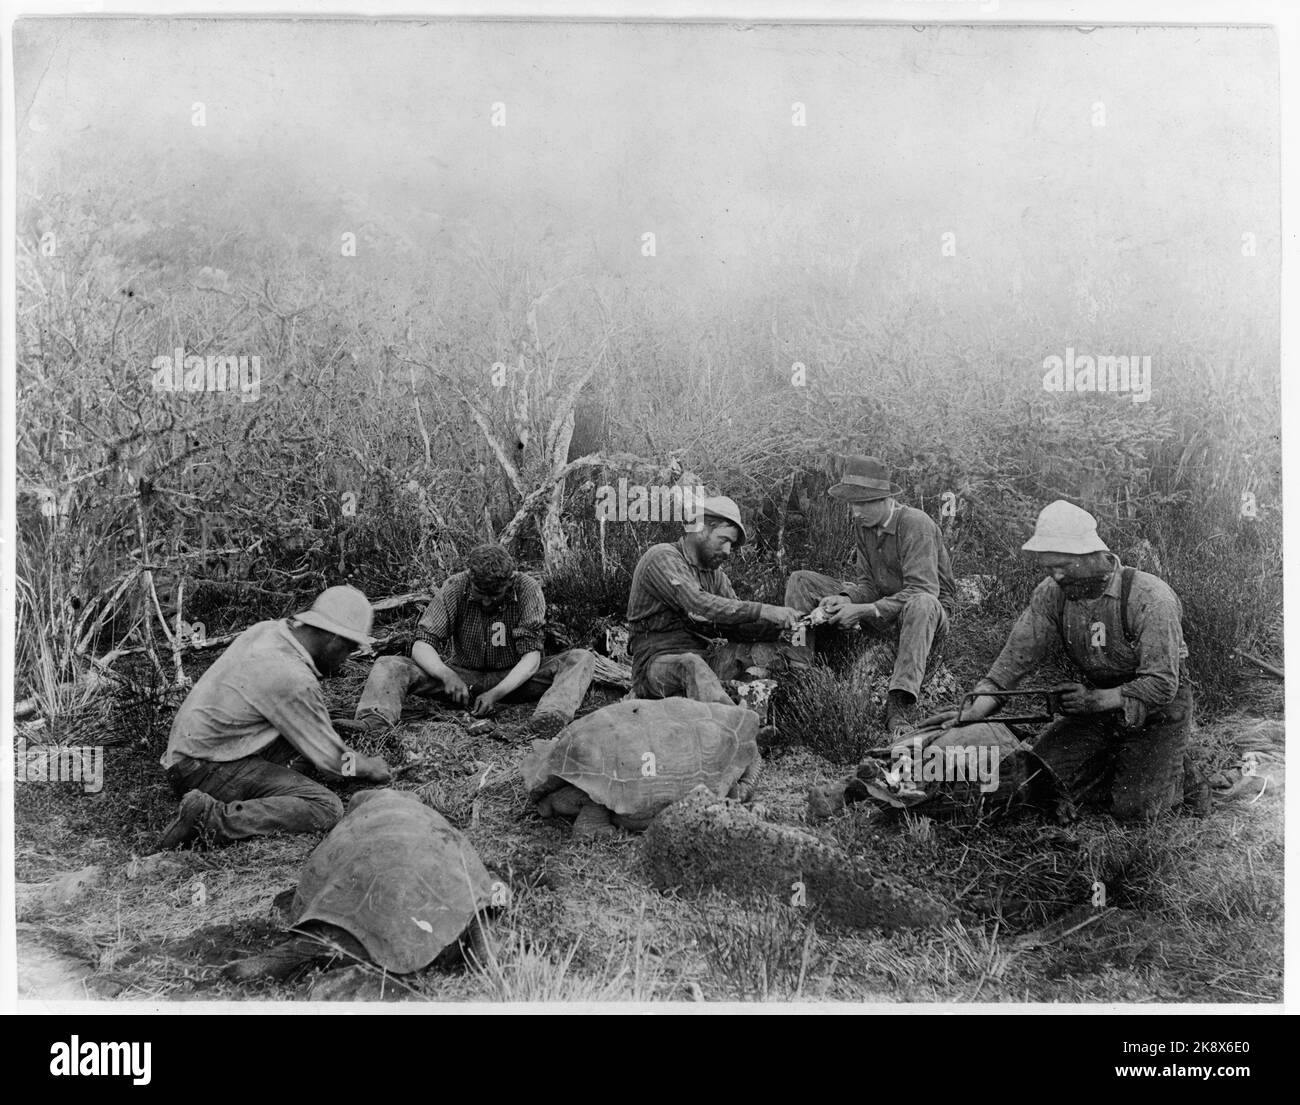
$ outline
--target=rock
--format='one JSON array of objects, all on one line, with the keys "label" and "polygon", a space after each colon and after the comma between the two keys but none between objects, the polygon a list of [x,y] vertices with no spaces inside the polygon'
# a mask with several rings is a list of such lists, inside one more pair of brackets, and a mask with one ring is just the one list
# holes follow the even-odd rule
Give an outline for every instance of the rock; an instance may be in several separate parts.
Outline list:
[{"label": "rock", "polygon": [[769,724],[771,717],[771,704],[772,696],[778,685],[777,681],[765,677],[767,669],[750,668],[749,672],[762,671],[764,677],[757,677],[750,681],[735,684],[735,690],[739,703],[753,710],[760,717],[760,726]]},{"label": "rock", "polygon": [[843,780],[811,788],[807,800],[807,820],[811,823],[827,819],[841,811],[846,807],[845,795],[847,783]]},{"label": "rock", "polygon": [[955,583],[957,601],[964,606],[981,608],[997,585],[996,576],[985,574],[956,578]]},{"label": "rock", "polygon": [[764,892],[809,908],[831,923],[857,927],[907,928],[937,925],[948,919],[952,911],[928,893],[894,876],[874,872],[865,861],[823,843],[810,833],[792,827],[764,822],[737,801],[717,798],[704,787],[697,787],[686,798],[664,810],[651,824],[642,847],[653,885],[662,890],[677,888],[693,893],[715,888],[740,896]]},{"label": "rock", "polygon": [[479,720],[467,725],[465,730],[468,735],[477,737],[489,734],[495,731],[497,727],[495,723],[489,720]]},{"label": "rock", "polygon": [[91,865],[80,870],[59,875],[47,885],[42,895],[45,904],[51,908],[59,908],[70,904],[85,891],[102,885],[104,874],[103,869],[98,865]]}]

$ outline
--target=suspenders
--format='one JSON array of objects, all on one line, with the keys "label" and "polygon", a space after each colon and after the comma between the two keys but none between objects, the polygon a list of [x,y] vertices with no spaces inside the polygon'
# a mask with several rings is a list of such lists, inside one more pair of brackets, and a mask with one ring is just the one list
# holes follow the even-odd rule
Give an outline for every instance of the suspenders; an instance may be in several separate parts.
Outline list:
[{"label": "suspenders", "polygon": [[[1131,627],[1129,617],[1129,601],[1136,569],[1131,567],[1122,567],[1120,602],[1121,624],[1126,642],[1130,645],[1136,644],[1137,638]],[[1058,608],[1058,629],[1061,636],[1063,645],[1069,645],[1065,638],[1064,613],[1066,599],[1064,591],[1060,589],[1060,600]]]}]

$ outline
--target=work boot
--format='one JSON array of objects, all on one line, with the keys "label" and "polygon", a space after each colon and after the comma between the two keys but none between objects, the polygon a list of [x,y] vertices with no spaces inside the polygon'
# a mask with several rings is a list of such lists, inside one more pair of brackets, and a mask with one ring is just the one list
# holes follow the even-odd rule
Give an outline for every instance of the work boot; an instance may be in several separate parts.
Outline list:
[{"label": "work boot", "polygon": [[209,814],[215,811],[221,804],[213,797],[199,790],[190,790],[181,799],[178,814],[164,830],[159,840],[156,851],[173,850],[195,841],[202,842]]},{"label": "work boot", "polygon": [[364,736],[378,730],[380,726],[366,720],[341,718],[331,718],[331,725],[335,732],[346,741],[359,736]]},{"label": "work boot", "polygon": [[339,735],[345,738],[360,735],[375,734],[392,727],[392,723],[377,713],[368,712],[364,715],[352,718],[341,716],[331,716],[331,725]]},{"label": "work boot", "polygon": [[919,713],[915,697],[907,692],[899,690],[889,690],[886,707],[886,725],[888,732],[892,736],[914,729],[919,718]]}]

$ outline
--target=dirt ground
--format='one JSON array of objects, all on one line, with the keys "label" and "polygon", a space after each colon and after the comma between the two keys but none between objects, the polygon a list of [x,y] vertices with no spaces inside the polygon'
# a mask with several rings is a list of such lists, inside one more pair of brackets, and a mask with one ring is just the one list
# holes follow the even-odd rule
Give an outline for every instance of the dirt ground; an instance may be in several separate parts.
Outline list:
[{"label": "dirt ground", "polygon": [[[1282,996],[1282,839],[1281,760],[1270,761],[1263,788],[1219,803],[1210,818],[1170,817],[1152,826],[1123,826],[1097,815],[1062,829],[1028,815],[998,823],[958,824],[907,815],[873,816],[861,806],[812,828],[819,836],[929,889],[956,907],[957,919],[937,930],[894,932],[834,928],[786,901],[664,895],[649,887],[636,837],[580,844],[564,822],[543,822],[531,808],[517,770],[527,746],[504,738],[530,707],[503,710],[496,733],[471,737],[465,716],[449,708],[403,723],[366,746],[396,766],[422,756],[427,760],[394,784],[417,794],[467,834],[487,866],[512,888],[512,904],[495,919],[489,960],[395,979],[370,966],[307,968],[288,980],[237,986],[220,978],[223,964],[274,945],[282,930],[272,900],[293,884],[318,835],[257,839],[216,851],[149,855],[176,806],[158,763],[166,728],[105,749],[105,786],[91,795],[75,784],[21,783],[15,804],[20,994],[26,1000],[178,1001],[323,999],[440,1001],[751,1000],[866,1002],[1040,1001],[1061,1002],[1277,1002]],[[841,776],[845,770],[799,747],[769,758],[757,799],[769,821],[802,825],[808,787]],[[1200,729],[1196,743],[1224,764],[1238,755],[1241,732],[1269,732],[1280,753],[1281,723],[1240,715]],[[331,705],[350,705],[363,672],[355,670],[330,685]],[[621,697],[621,691],[598,687],[585,704],[589,710]]]}]

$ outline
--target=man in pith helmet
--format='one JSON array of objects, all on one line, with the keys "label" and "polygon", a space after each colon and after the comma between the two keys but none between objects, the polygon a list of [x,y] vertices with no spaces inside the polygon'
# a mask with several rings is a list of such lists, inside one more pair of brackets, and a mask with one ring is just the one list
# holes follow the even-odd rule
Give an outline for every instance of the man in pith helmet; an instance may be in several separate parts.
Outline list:
[{"label": "man in pith helmet", "polygon": [[[1057,641],[1082,675],[1082,681],[1062,687],[1064,717],[1046,728],[1033,748],[1036,754],[1055,771],[1077,804],[1100,806],[1121,819],[1151,819],[1183,802],[1185,761],[1193,710],[1179,599],[1167,584],[1154,575],[1124,566],[1099,537],[1095,517],[1074,504],[1059,499],[1040,511],[1033,537],[1023,546],[1049,574],[1037,587],[987,676],[975,688],[976,693],[1012,689],[1042,662]],[[975,720],[995,714],[999,700],[982,694],[964,714]]]},{"label": "man in pith helmet", "polygon": [[843,581],[815,571],[801,570],[792,573],[786,587],[785,604],[805,614],[820,606],[829,613],[829,626],[842,630],[857,625],[872,635],[897,638],[897,652],[887,695],[886,724],[892,734],[907,729],[918,720],[917,702],[929,659],[946,636],[956,594],[948,553],[938,526],[926,513],[898,502],[902,489],[893,483],[883,462],[872,456],[850,456],[840,482],[829,489],[828,494],[847,503],[853,516],[859,577],[853,581]]},{"label": "man in pith helmet", "polygon": [[697,504],[698,520],[686,523],[687,533],[675,543],[656,543],[642,555],[634,571],[627,611],[632,663],[632,694],[639,698],[685,697],[723,704],[732,704],[713,664],[725,664],[730,657],[711,648],[711,638],[722,637],[741,642],[777,636],[780,629],[793,627],[799,615],[788,607],[739,600],[722,566],[747,538],[737,503],[724,496],[702,498]]},{"label": "man in pith helmet", "polygon": [[385,760],[352,752],[332,727],[319,679],[336,673],[354,650],[371,645],[372,607],[363,592],[349,586],[335,586],[323,591],[308,609],[289,618],[259,622],[239,635],[195,684],[176,715],[161,762],[176,793],[182,797],[178,815],[162,833],[159,851],[193,843],[221,845],[259,835],[329,830],[343,814],[343,804],[333,792],[290,766],[302,756],[327,778],[353,778],[382,783],[391,777]]}]

